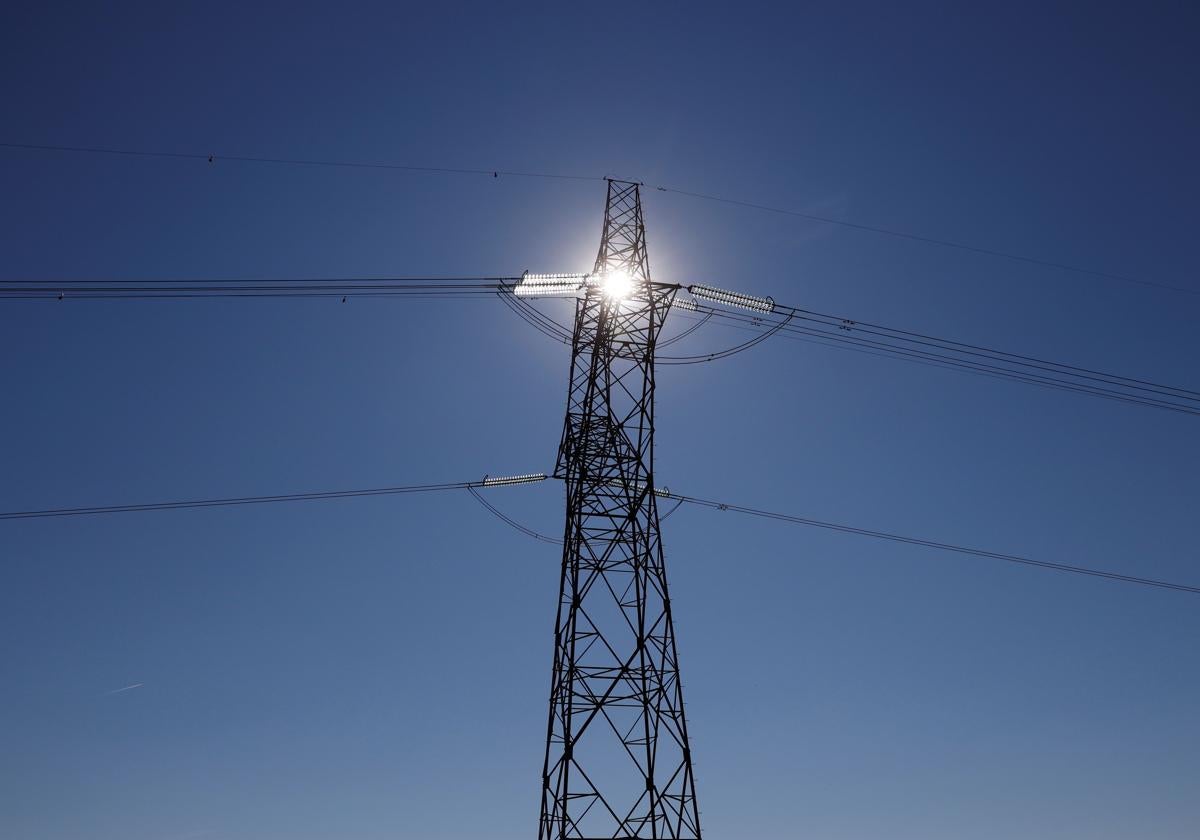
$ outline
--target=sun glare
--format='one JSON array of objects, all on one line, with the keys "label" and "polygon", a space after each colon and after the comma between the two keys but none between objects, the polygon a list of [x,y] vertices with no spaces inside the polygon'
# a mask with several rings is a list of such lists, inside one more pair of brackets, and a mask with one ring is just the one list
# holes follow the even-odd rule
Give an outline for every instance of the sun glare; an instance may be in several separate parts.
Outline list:
[{"label": "sun glare", "polygon": [[620,270],[610,270],[603,275],[602,282],[603,294],[612,300],[619,302],[623,301],[630,297],[633,291],[633,280],[627,272]]}]

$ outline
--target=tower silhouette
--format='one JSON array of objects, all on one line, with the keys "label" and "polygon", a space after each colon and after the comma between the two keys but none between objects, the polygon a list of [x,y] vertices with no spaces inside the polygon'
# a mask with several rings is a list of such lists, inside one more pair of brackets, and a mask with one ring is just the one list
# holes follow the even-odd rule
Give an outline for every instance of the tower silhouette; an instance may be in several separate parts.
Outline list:
[{"label": "tower silhouette", "polygon": [[653,478],[654,432],[655,345],[678,286],[651,282],[638,183],[609,180],[603,232],[595,267],[576,306],[566,417],[554,475],[565,480],[567,508],[538,840],[598,840],[602,838],[661,838],[699,840],[701,835]]}]

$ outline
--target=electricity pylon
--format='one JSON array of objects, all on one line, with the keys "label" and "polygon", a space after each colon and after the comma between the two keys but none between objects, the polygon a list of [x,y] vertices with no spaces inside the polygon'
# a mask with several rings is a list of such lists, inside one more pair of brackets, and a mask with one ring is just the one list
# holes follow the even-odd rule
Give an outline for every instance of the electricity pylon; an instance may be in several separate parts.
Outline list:
[{"label": "electricity pylon", "polygon": [[656,341],[678,286],[651,282],[638,184],[610,180],[599,255],[576,306],[567,411],[555,474],[566,481],[567,509],[538,840],[657,838],[699,840],[701,835],[653,478],[654,432],[654,357]]}]

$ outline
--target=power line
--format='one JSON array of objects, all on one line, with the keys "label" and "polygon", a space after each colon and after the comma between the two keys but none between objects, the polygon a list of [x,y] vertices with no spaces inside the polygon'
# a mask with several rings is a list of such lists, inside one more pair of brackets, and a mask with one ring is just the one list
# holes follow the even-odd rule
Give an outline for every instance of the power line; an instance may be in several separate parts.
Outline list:
[{"label": "power line", "polygon": [[61,280],[0,280],[0,283],[42,287],[79,286],[203,286],[208,283],[220,286],[251,286],[262,283],[275,284],[388,283],[436,286],[440,287],[479,282],[512,282],[521,280],[521,276],[495,275],[475,275],[464,277],[455,277],[443,275],[388,277],[190,277],[158,278],[152,280]]},{"label": "power line", "polygon": [[[691,308],[705,319],[717,318],[752,328],[757,337],[732,347],[709,353],[680,356],[659,355],[661,364],[696,364],[724,358],[749,349],[776,334],[793,333],[881,355],[1124,402],[1194,415],[1200,414],[1200,392],[1164,384],[934,336],[771,302],[771,312],[783,318],[765,318],[692,303]],[[556,342],[569,343],[570,330],[511,292],[521,276],[482,277],[231,280],[138,280],[104,281],[0,280],[0,299],[33,299],[50,300],[244,298],[402,297],[417,299],[484,298],[496,296],[528,324]],[[695,327],[665,342],[664,346],[692,333]]]},{"label": "power line", "polygon": [[[708,314],[754,331],[809,336],[825,342],[859,348],[874,355],[885,355],[1000,378],[1191,415],[1200,415],[1200,392],[983,347],[792,307],[773,304],[773,312],[784,319],[747,314],[696,304],[695,311],[702,315]],[[801,323],[786,323],[793,319]]]},{"label": "power line", "polygon": [[[1067,372],[1082,379],[1109,384],[1122,384],[1138,390],[1171,395],[1182,395],[1188,399],[1200,401],[1200,391],[1180,388],[1135,378],[1121,376],[1092,369],[1009,352],[983,346],[934,337],[927,334],[888,327],[863,321],[851,320],[838,316],[801,309],[813,320],[824,325],[893,338],[913,344],[941,349],[951,349],[974,357],[1010,360],[1034,369],[1053,372]],[[793,308],[787,307],[792,312],[798,311]]]},{"label": "power line", "polygon": [[555,320],[541,312],[527,300],[511,292],[511,287],[498,293],[499,300],[527,324],[544,335],[557,342],[569,345],[571,338],[570,332]]},{"label": "power line", "polygon": [[422,278],[372,279],[357,278],[316,280],[311,279],[252,281],[243,280],[193,281],[36,281],[0,280],[0,299],[90,300],[103,299],[180,299],[210,297],[220,298],[293,297],[412,297],[417,298],[488,297],[508,287],[520,277],[444,278],[432,280]]},{"label": "power line", "polygon": [[[548,477],[541,473],[519,476],[490,478],[472,481],[288,494],[282,494],[83,507],[63,507],[38,510],[0,512],[0,520],[70,517],[76,516],[233,506],[303,501],[313,501],[463,490],[468,490],[489,512],[514,529],[538,541],[561,545],[561,540],[543,535],[508,516],[483,498],[478,489],[542,482]],[[1037,560],[1021,556],[815,519],[681,494],[662,489],[657,495],[677,502],[675,506],[659,519],[663,521],[685,504],[718,511],[738,513],[753,517],[813,527],[1045,569],[1196,594],[1200,594],[1200,587],[1068,564]]]},{"label": "power line", "polygon": [[1146,279],[1087,268],[1071,264],[1022,255],[1011,252],[981,247],[945,239],[920,235],[894,229],[870,225],[742,200],[662,186],[657,186],[659,192],[676,194],[696,199],[720,203],[800,218],[817,223],[833,225],[887,236],[1050,268],[1078,274],[1199,296],[1199,290]]},{"label": "power line", "polygon": [[[689,336],[715,316],[757,333],[755,338],[720,351],[684,356],[657,355],[656,361],[661,364],[696,364],[719,360],[744,351],[777,334],[791,333],[847,349],[970,373],[1192,415],[1200,415],[1200,391],[1193,390],[974,344],[780,304],[770,300],[771,312],[783,318],[767,318],[689,302],[687,307],[700,317],[700,321],[673,338],[660,343],[662,347]],[[503,301],[536,330],[561,343],[570,343],[569,329],[538,310],[526,300],[502,294]]]},{"label": "power line", "polygon": [[519,532],[536,540],[562,546],[563,540],[544,535],[524,525],[505,514],[489,502],[473,487],[467,487],[468,491],[477,502],[495,517]]},{"label": "power line", "polygon": [[[818,337],[817,333],[811,333],[812,337],[805,337],[790,330],[782,330],[778,335],[783,338],[833,349],[863,354],[886,359],[898,360],[955,371],[960,369],[952,365],[938,362],[905,357],[844,344],[833,337]],[[736,323],[724,324],[731,329],[749,332],[761,333],[761,329]],[[979,371],[978,375],[1001,379],[1006,378]],[[699,321],[686,313],[679,313],[678,317],[688,318]],[[964,370],[968,373],[976,373],[975,371]],[[710,318],[710,312],[704,316]]]},{"label": "power line", "polygon": [[657,350],[675,343],[684,339],[691,335],[708,323],[712,316],[711,314],[707,314],[703,317],[696,320],[698,321],[692,326],[673,336],[665,340],[659,341],[656,346]]},{"label": "power line", "polygon": [[749,340],[725,349],[706,354],[701,354],[689,356],[656,356],[656,363],[667,365],[696,364],[714,361],[727,358],[750,349],[773,336],[786,327],[792,321],[792,316],[788,315],[785,319],[772,325],[757,336]]},{"label": "power line", "polygon": [[385,496],[516,485],[546,480],[546,476],[540,473],[523,476],[496,478],[488,477],[474,481],[394,486],[377,488],[235,497],[84,507],[63,507],[35,510],[0,512],[0,520],[11,520],[66,517],[104,514],[250,505],[258,504]]},{"label": "power line", "polygon": [[443,167],[436,167],[402,164],[274,157],[139,150],[107,147],[69,146],[38,144],[0,143],[0,148],[131,157],[203,161],[212,164],[227,161],[233,162],[295,166],[399,171],[432,174],[483,176],[495,179],[501,176],[512,177],[585,181],[603,180],[602,176],[595,176],[514,170]]},{"label": "power line", "polygon": [[[571,345],[571,332],[567,327],[539,310],[528,299],[501,293],[501,300],[529,325],[548,337],[565,345]],[[790,316],[781,322],[758,334],[752,339],[724,349],[708,353],[684,356],[656,355],[655,360],[657,364],[670,365],[687,365],[704,363],[727,358],[750,349],[774,335],[791,321]],[[705,324],[716,312],[709,312],[697,323],[679,334],[657,344],[658,348],[668,346],[686,338]]]},{"label": "power line", "polygon": [[[322,159],[214,154],[191,152],[174,152],[108,147],[37,144],[0,142],[0,148],[20,150],[198,161],[213,164],[224,161],[259,164],[395,171],[444,175],[455,175],[497,178],[501,176],[511,177],[581,181],[606,180],[605,176],[546,172],[542,171],[426,166],[377,162],[363,162]],[[659,192],[799,218],[818,223],[838,226],[871,233],[1064,271],[1071,273],[1200,296],[1200,290],[1147,279],[963,243],[948,239],[918,234],[739,199],[659,185],[654,188]]]},{"label": "power line", "polygon": [[[720,351],[686,356],[657,355],[656,362],[663,364],[696,364],[719,360],[747,350],[778,333],[790,338],[878,356],[1082,394],[1189,414],[1200,414],[1200,408],[1142,396],[1131,392],[1146,391],[1192,402],[1200,402],[1200,393],[1183,389],[964,343],[774,304],[774,309],[785,316],[783,320],[772,320],[692,303],[689,307],[700,316],[698,323],[658,345],[666,346],[689,336],[715,316],[733,323],[734,327],[756,333],[755,338]],[[502,294],[501,299],[525,321],[552,340],[566,344],[570,342],[568,328],[538,310],[526,300]],[[911,343],[965,354],[964,358],[848,335],[856,330]],[[969,358],[972,356],[1015,364],[1013,369]],[[793,318],[833,329],[818,329],[790,324]],[[1127,391],[1096,386],[1080,379],[1117,386]],[[1038,369],[1068,375],[1060,377],[1047,376],[1034,372]]]},{"label": "power line", "polygon": [[798,525],[803,525],[967,555],[1057,571],[1196,594],[1200,594],[1200,587],[1160,580],[1129,575],[1082,566],[1037,560],[1021,556],[842,524],[683,495],[664,491],[662,495],[689,504],[715,510],[731,512]]}]

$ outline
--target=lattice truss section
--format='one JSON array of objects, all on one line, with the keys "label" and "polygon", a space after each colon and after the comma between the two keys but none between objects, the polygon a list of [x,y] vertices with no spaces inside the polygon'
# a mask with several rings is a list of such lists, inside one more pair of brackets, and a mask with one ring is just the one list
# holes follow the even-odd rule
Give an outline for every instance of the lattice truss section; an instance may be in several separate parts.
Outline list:
[{"label": "lattice truss section", "polygon": [[610,181],[604,229],[594,277],[621,271],[633,280],[633,292],[621,300],[607,294],[602,282],[590,284],[577,304],[567,413],[556,472],[566,482],[568,507],[556,633],[539,840],[571,838],[701,838],[653,481],[654,348],[675,288],[650,282],[638,185]]}]

